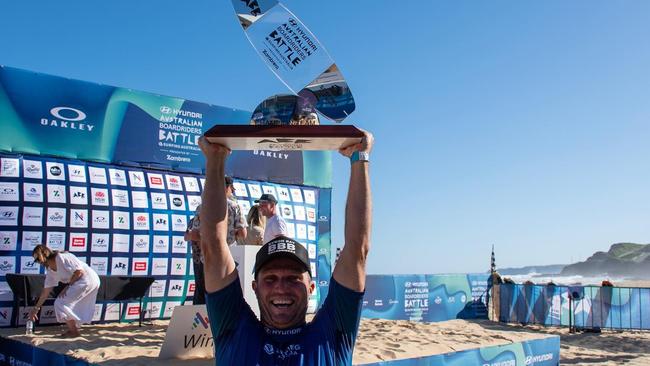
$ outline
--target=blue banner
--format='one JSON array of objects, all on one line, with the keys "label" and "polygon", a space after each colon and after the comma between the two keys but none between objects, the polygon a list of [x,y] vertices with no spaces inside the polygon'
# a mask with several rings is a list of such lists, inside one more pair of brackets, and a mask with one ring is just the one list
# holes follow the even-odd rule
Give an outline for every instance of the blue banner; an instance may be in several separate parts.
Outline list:
[{"label": "blue banner", "polygon": [[91,366],[92,364],[82,360],[76,359],[67,355],[60,354],[33,346],[30,344],[7,338],[1,338],[0,343],[0,366],[38,366],[42,365],[53,366]]},{"label": "blue banner", "polygon": [[503,322],[529,323],[568,326],[570,315],[572,324],[581,328],[643,329],[650,330],[650,288],[629,288],[586,286],[576,286],[572,287],[556,286],[503,284],[495,287],[498,294],[498,300],[496,317]]},{"label": "blue banner", "polygon": [[[392,360],[368,364],[363,366],[433,366],[500,365],[555,366],[559,365],[560,349],[560,339],[557,335],[546,338],[526,341],[512,344],[474,349],[439,355],[435,355],[408,359]],[[32,346],[32,345],[9,339],[3,338],[0,342],[0,366],[29,365],[79,366],[91,365],[87,362]]]},{"label": "blue banner", "polygon": [[518,365],[537,366],[556,366],[560,364],[560,337],[556,336],[552,336],[545,338],[498,346],[487,347],[478,349],[473,349],[445,354],[398,360],[364,364],[364,366],[458,366],[474,365],[493,366],[510,365],[514,366]]},{"label": "blue banner", "polygon": [[362,317],[430,322],[462,318],[464,319],[483,318],[487,316],[484,297],[487,285],[487,275],[482,274],[470,275],[461,274],[455,275],[368,275],[366,281],[366,291],[363,304]]},{"label": "blue banner", "polygon": [[40,154],[108,163],[134,162],[173,168],[200,171],[205,164],[197,143],[198,138],[214,124],[245,124],[249,122],[250,112],[184,100],[180,98],[161,96],[138,91],[41,74],[8,67],[0,67],[0,118],[3,122],[4,133],[0,139],[0,149],[7,151]]},{"label": "blue banner", "polygon": [[[249,124],[251,112],[138,91],[37,73],[0,65],[0,116],[3,132],[0,136],[0,151],[51,156],[89,161],[200,173],[204,168],[204,158],[197,144],[198,138],[215,124]],[[327,152],[299,152],[235,151],[228,161],[227,172],[231,175],[247,179],[331,188],[331,154]]]}]

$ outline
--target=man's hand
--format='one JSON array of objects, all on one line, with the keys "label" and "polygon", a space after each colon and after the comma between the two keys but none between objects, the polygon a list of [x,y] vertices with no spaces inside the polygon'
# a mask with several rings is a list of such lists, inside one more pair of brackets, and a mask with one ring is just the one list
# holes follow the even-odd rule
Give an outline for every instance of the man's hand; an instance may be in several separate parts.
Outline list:
[{"label": "man's hand", "polygon": [[216,158],[220,158],[225,159],[231,152],[231,150],[225,146],[207,141],[206,136],[201,136],[198,142],[201,149],[204,155],[207,159]]},{"label": "man's hand", "polygon": [[372,149],[374,143],[374,139],[373,135],[369,132],[364,130],[361,130],[364,134],[360,143],[354,144],[338,150],[343,155],[349,158],[355,151],[370,153]]}]

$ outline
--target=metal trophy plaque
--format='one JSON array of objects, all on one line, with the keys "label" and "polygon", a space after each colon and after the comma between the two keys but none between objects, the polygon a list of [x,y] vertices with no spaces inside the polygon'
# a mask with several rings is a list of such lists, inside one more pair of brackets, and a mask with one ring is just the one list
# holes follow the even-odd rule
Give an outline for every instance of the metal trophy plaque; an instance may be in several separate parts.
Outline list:
[{"label": "metal trophy plaque", "polygon": [[319,115],[339,123],[355,110],[355,102],[347,83],[339,69],[323,46],[301,21],[282,4],[274,0],[232,0],[233,7],[247,38],[270,69],[294,94],[278,95],[268,98],[258,105],[251,117],[251,126],[216,126],[205,134],[209,140],[222,143],[232,149],[299,150],[328,150],[337,149],[360,141],[363,135],[361,131],[351,126],[321,125]]}]

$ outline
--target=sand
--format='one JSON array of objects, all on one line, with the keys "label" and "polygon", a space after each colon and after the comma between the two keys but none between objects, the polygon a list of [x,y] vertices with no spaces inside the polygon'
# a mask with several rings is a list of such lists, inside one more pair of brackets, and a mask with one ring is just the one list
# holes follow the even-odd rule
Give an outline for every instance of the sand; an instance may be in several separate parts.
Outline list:
[{"label": "sand", "polygon": [[[618,331],[604,331],[600,334],[569,334],[567,328],[545,328],[537,326],[513,326],[484,321],[454,320],[436,323],[419,323],[373,319],[363,319],[354,356],[354,365],[394,359],[416,357],[465,350],[487,345],[499,345],[551,335],[561,335],[561,363],[572,365],[650,365],[650,332]],[[37,328],[36,336],[24,337],[22,329],[1,329],[0,335],[18,340],[32,343],[46,349],[80,358],[101,365],[136,365],[163,366],[179,364],[177,360],[161,360],[157,358],[165,333],[168,321],[155,321],[140,328],[137,324],[109,324],[88,326],[83,328],[83,336],[72,340],[58,338],[62,328],[57,326]],[[181,361],[183,365],[196,366],[214,366],[214,361],[210,359]]]}]

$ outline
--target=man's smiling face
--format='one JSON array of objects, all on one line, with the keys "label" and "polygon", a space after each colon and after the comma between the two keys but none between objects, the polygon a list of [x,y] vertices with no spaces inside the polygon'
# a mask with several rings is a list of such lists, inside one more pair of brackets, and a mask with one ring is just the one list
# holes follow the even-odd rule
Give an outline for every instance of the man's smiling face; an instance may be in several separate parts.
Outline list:
[{"label": "man's smiling face", "polygon": [[309,274],[298,261],[288,258],[278,258],[270,261],[259,270],[257,277],[252,286],[257,296],[262,322],[267,326],[277,329],[285,329],[304,325],[309,296],[313,293],[315,286]]}]

